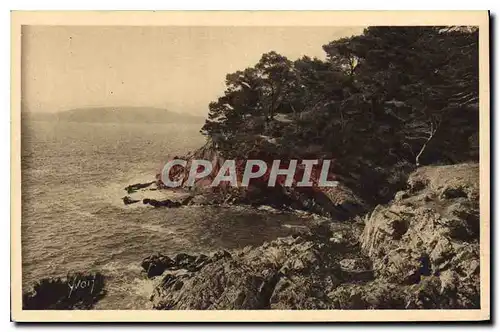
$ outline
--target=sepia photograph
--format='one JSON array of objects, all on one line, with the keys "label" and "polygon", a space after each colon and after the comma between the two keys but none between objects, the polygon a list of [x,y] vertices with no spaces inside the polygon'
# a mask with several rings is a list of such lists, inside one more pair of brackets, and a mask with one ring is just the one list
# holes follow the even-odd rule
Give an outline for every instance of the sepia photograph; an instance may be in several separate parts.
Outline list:
[{"label": "sepia photograph", "polygon": [[12,307],[14,320],[145,321],[335,321],[486,320],[490,319],[489,16],[487,11],[453,12],[16,12],[12,13],[12,203]]}]

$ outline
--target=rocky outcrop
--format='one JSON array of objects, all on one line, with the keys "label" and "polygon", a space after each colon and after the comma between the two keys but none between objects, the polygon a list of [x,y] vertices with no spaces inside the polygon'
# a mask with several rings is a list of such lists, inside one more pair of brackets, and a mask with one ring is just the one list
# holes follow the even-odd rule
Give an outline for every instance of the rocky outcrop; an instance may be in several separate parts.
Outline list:
[{"label": "rocky outcrop", "polygon": [[128,205],[136,203],[140,201],[141,200],[136,200],[132,199],[128,196],[124,196],[122,199],[125,205]]},{"label": "rocky outcrop", "polygon": [[[321,224],[313,233],[305,233],[279,239],[255,248],[248,247],[240,250],[217,252],[208,256],[198,256],[184,255],[191,258],[181,263],[176,263],[177,259],[162,259],[167,270],[162,274],[160,283],[151,298],[156,309],[244,309],[327,308],[332,305],[325,291],[343,282],[350,280],[363,280],[371,277],[369,263],[360,253],[356,240],[347,236],[347,230],[338,229],[337,237],[332,237],[331,229]],[[343,255],[358,263],[354,264],[340,264]],[[151,257],[142,263],[145,270],[150,267]]]},{"label": "rocky outcrop", "polygon": [[192,272],[200,270],[205,264],[211,262],[208,256],[202,254],[197,256],[195,256],[183,253],[180,253],[171,259],[170,257],[160,254],[152,255],[144,259],[141,265],[144,270],[149,278],[160,275],[167,269],[171,269],[175,270],[184,269]]},{"label": "rocky outcrop", "polygon": [[23,310],[85,310],[92,309],[96,303],[106,295],[105,282],[105,277],[99,273],[93,274],[76,273],[67,275],[65,278],[44,278],[37,282],[30,290],[23,293]]},{"label": "rocky outcrop", "polygon": [[[198,190],[176,189],[176,193],[181,193],[177,199],[168,198],[170,190],[160,186],[147,189],[150,185],[136,190],[130,195],[121,198],[126,206],[142,201],[144,205],[149,205],[157,208],[161,207],[176,208],[186,205],[239,205],[260,206],[265,205],[282,210],[293,209],[305,211],[324,216],[328,216],[338,220],[346,220],[367,210],[367,205],[353,192],[347,187],[341,184],[336,188],[317,190],[310,188],[287,188],[279,186],[274,187],[260,186],[252,186],[248,188],[227,188],[222,191],[215,192],[210,190],[202,191]],[[154,199],[150,193],[151,189],[155,189]]]},{"label": "rocky outcrop", "polygon": [[386,206],[377,206],[373,212],[366,217],[366,224],[361,240],[363,251],[372,259],[377,276],[389,282],[405,285],[423,285],[427,288],[432,288],[433,296],[443,299],[433,304],[435,308],[475,307],[479,306],[479,185],[479,164],[458,164],[460,165],[425,167],[421,168],[411,175],[408,181],[409,189],[397,194],[395,201]]},{"label": "rocky outcrop", "polygon": [[390,204],[379,206],[362,220],[343,222],[318,221],[316,225],[294,235],[266,243],[258,247],[219,252],[209,255],[182,254],[172,258],[160,255],[150,256],[141,263],[148,276],[162,279],[151,298],[156,309],[416,309],[479,308],[479,247],[478,164],[461,165],[423,167],[410,176],[407,190],[399,193]]},{"label": "rocky outcrop", "polygon": [[177,208],[182,206],[183,205],[182,202],[174,201],[173,201],[169,199],[162,200],[158,200],[146,198],[147,199],[143,199],[143,204],[148,204],[154,207],[160,207]]},{"label": "rocky outcrop", "polygon": [[[241,184],[242,177],[247,159],[257,159],[262,160],[268,164],[268,170],[262,177],[252,179],[247,187],[240,186],[232,187],[224,182],[214,188],[210,185],[226,159],[221,156],[213,142],[209,141],[199,149],[182,157],[176,157],[172,159],[182,159],[187,161],[187,167],[175,166],[170,170],[169,176],[172,181],[181,181],[182,185],[178,188],[169,188],[164,185],[161,174],[156,174],[156,181],[143,183],[137,183],[126,187],[128,195],[122,199],[126,205],[134,203],[140,199],[144,204],[156,207],[178,207],[189,204],[206,205],[219,205],[224,204],[260,206],[265,205],[280,209],[296,209],[331,217],[337,220],[346,220],[354,216],[367,211],[368,205],[363,199],[348,186],[342,183],[335,187],[318,187],[319,169],[313,171],[311,177],[312,187],[301,187],[296,185],[303,177],[303,168],[297,167],[291,186],[284,186],[284,177],[278,177],[274,187],[267,186],[271,166],[274,159],[281,159],[277,156],[271,157],[260,145],[255,146],[254,154],[245,159],[235,159],[237,182]],[[212,163],[212,173],[201,179],[197,179],[192,186],[186,184],[192,160],[206,160]],[[168,197],[170,192],[183,194],[178,200]],[[335,176],[332,172],[327,175],[329,180],[335,180]],[[287,159],[280,160],[285,165]]]},{"label": "rocky outcrop", "polygon": [[138,190],[150,187],[151,185],[155,184],[155,181],[149,181],[151,182],[143,183],[138,183],[127,186],[125,189],[129,194],[136,192]]}]

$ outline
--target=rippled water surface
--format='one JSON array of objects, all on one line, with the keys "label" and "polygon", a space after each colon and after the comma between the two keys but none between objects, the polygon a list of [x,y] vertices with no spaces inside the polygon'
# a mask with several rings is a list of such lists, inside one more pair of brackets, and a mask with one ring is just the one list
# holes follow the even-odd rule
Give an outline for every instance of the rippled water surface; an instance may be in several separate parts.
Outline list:
[{"label": "rippled water surface", "polygon": [[143,258],[153,253],[175,254],[182,251],[194,253],[259,244],[290,232],[290,225],[300,225],[305,221],[293,214],[279,214],[246,208],[184,207],[177,209],[156,209],[149,207],[124,206],[121,200],[125,193],[123,189],[128,184],[152,179],[168,155],[181,154],[200,146],[205,140],[198,133],[200,125],[161,124],[157,125],[23,122],[22,133],[22,252],[23,286],[27,287],[35,281],[46,276],[64,275],[71,271],[99,271],[108,276],[108,295],[97,305],[97,309],[145,309],[151,307],[148,300],[155,282],[145,279],[141,272],[140,263]]}]

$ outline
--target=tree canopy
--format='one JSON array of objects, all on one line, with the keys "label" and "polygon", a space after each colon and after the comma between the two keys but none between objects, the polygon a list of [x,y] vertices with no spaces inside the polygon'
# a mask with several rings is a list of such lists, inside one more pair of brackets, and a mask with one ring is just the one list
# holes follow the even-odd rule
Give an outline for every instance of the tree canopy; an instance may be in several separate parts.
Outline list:
[{"label": "tree canopy", "polygon": [[293,61],[273,51],[264,54],[255,66],[227,75],[224,94],[209,105],[209,115],[201,132],[212,140],[225,156],[247,157],[257,149],[280,157],[303,158],[313,155],[318,158],[333,158],[341,161],[344,166],[364,160],[373,167],[391,167],[402,163],[417,166],[434,163],[450,163],[478,159],[478,66],[478,29],[474,27],[455,27],[421,26],[415,27],[369,27],[360,35],[332,41],[322,47],[327,56],[325,60],[305,56]]}]

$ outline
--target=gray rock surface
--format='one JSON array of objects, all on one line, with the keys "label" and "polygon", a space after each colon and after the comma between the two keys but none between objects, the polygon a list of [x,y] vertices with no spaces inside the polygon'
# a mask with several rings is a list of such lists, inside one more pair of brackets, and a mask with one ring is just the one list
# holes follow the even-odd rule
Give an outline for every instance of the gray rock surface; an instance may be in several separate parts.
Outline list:
[{"label": "gray rock surface", "polygon": [[[147,272],[152,263],[161,282],[151,297],[155,309],[330,309],[479,308],[479,241],[478,164],[461,164],[461,165],[422,167],[410,176],[407,190],[398,194],[394,201],[384,206],[378,206],[364,218],[343,222],[318,221],[316,225],[293,236],[277,239],[257,247],[218,252],[207,256],[185,255],[184,260],[159,255],[145,260],[142,265]],[[159,270],[155,267],[163,264]]]},{"label": "gray rock surface", "polygon": [[399,199],[386,206],[377,206],[372,213],[366,216],[365,227],[361,240],[362,251],[371,258],[377,278],[402,285],[413,285],[412,290],[420,294],[432,290],[431,295],[437,303],[432,304],[423,300],[413,299],[408,306],[431,306],[436,308],[475,307],[479,306],[479,193],[479,164],[459,164],[459,165],[424,167],[412,174],[408,180],[409,188]]}]

